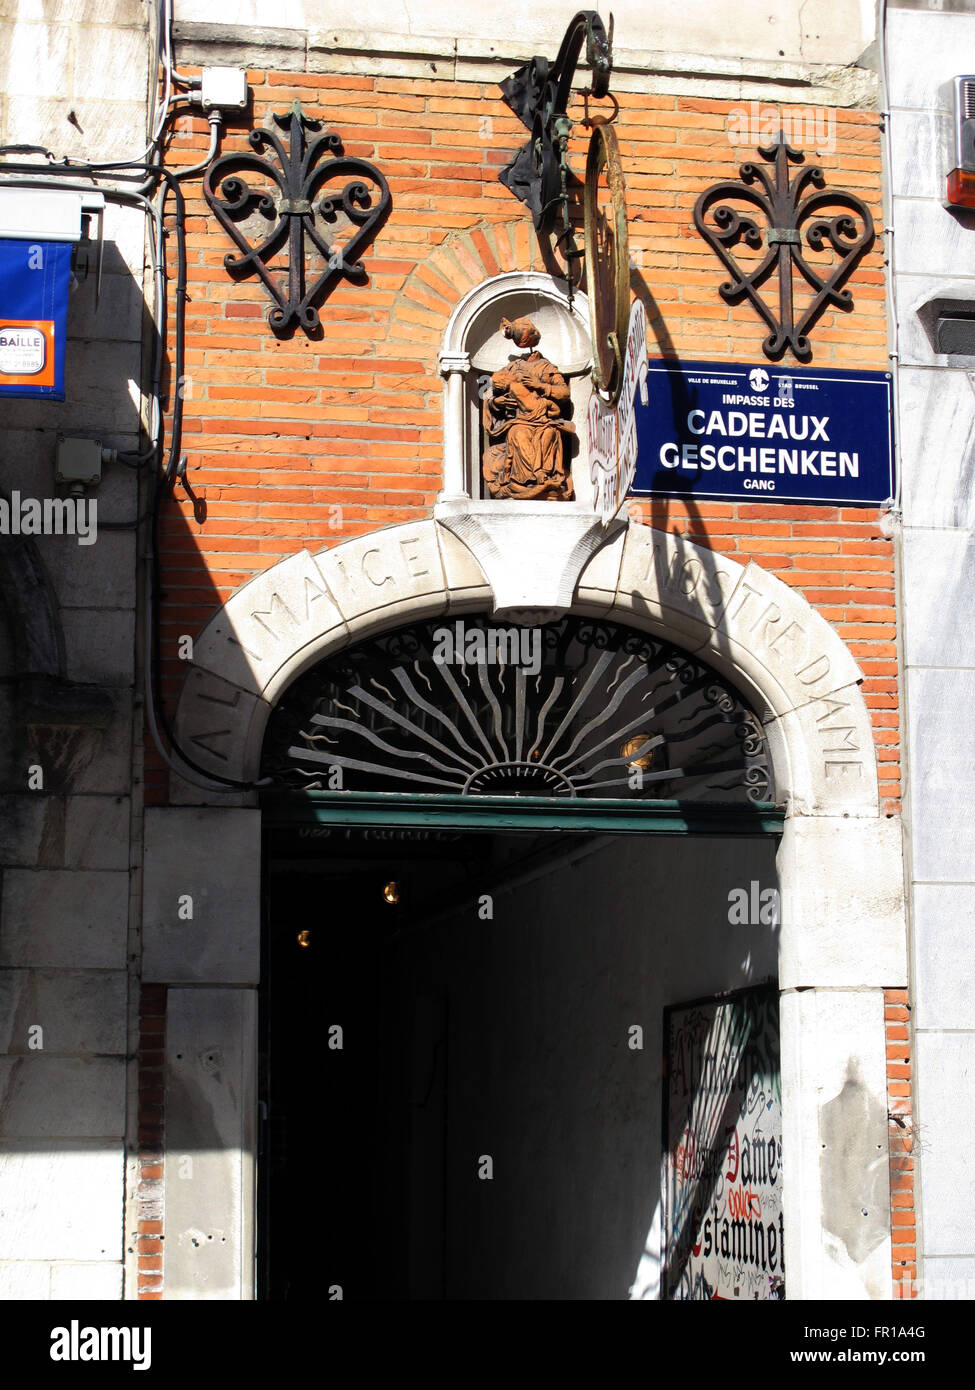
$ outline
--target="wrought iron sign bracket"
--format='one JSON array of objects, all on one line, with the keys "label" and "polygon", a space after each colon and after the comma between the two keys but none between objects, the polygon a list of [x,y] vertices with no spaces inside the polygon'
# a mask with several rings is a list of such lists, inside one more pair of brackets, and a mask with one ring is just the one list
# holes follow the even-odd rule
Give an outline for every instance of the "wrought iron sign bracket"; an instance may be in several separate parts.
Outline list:
[{"label": "wrought iron sign bracket", "polygon": [[584,40],[592,76],[591,95],[598,98],[607,96],[612,68],[612,20],[608,35],[596,10],[579,11],[568,26],[554,64],[538,55],[500,84],[505,102],[532,134],[510,163],[498,173],[500,181],[531,210],[536,231],[551,233],[561,218],[562,228],[558,240],[567,243],[565,254],[570,261],[581,257],[571,242],[571,226],[568,213],[568,142],[573,123],[567,114],[575,72]]},{"label": "wrought iron sign bracket", "polygon": [[[773,171],[751,162],[740,165],[740,181],[726,180],[713,185],[700,195],[694,209],[694,225],[733,277],[718,288],[722,299],[733,305],[747,299],[770,330],[762,345],[766,357],[777,361],[789,347],[799,361],[811,360],[810,331],[828,306],[848,311],[854,306],[851,291],[842,287],[874,242],[874,223],[866,202],[849,192],[827,188],[822,168],[806,164],[791,177],[789,163],[802,164],[803,155],[786,144],[781,132],[775,145],[758,147],[758,153]],[[796,269],[813,291],[812,296],[797,318],[793,282]],[[778,274],[778,313],[774,312],[758,291],[776,270]],[[835,258],[828,267],[811,261],[803,249],[803,239],[814,254],[831,250]],[[742,243],[751,251],[766,253],[743,264],[736,259],[732,249]],[[763,233],[755,212],[767,223]]]},{"label": "wrought iron sign bracket", "polygon": [[[344,155],[339,135],[324,131],[308,142],[306,133],[322,131],[322,122],[306,116],[297,100],[288,112],[272,114],[273,124],[288,135],[288,148],[273,128],[256,128],[247,135],[251,151],[229,153],[210,164],[203,181],[203,192],[218,221],[242,253],[225,255],[224,266],[235,279],[257,274],[273,303],[267,320],[274,333],[287,335],[300,325],[310,337],[321,332],[318,306],[342,280],[361,286],[367,277],[360,254],[370,245],[389,212],[392,196],[381,171],[369,161]],[[346,238],[342,245],[326,236],[325,223],[334,224],[342,216]],[[273,261],[284,250],[287,254],[286,279]],[[318,273],[309,273],[305,260],[318,252]],[[345,178],[345,184],[320,197],[326,183]],[[242,175],[251,174],[260,184],[253,189]],[[244,229],[250,219],[262,219],[257,228]]]}]

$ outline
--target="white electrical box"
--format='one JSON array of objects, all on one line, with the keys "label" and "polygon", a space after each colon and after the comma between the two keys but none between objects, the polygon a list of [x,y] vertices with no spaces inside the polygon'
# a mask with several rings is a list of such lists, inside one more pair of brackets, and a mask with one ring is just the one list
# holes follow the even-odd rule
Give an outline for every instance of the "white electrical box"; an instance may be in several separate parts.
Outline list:
[{"label": "white electrical box", "polygon": [[58,190],[40,186],[12,188],[0,186],[0,235],[1,239],[58,242],[78,242],[83,235],[82,217],[88,213],[102,213],[105,203],[105,194],[95,191]]},{"label": "white electrical box", "polygon": [[248,90],[245,70],[226,67],[207,67],[202,70],[201,104],[204,110],[217,109],[225,110],[246,108],[248,100]]}]

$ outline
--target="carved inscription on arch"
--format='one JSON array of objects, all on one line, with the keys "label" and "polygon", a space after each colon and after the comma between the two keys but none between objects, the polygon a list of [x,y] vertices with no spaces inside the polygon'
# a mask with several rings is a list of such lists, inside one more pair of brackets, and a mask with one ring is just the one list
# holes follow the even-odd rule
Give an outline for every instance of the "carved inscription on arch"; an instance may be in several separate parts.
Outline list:
[{"label": "carved inscription on arch", "polygon": [[762,691],[772,712],[799,712],[809,740],[810,774],[816,787],[810,791],[817,803],[825,797],[826,780],[842,800],[863,809],[875,790],[873,730],[858,685],[863,676],[845,644],[799,594],[752,562],[746,567],[672,534],[632,525],[625,541],[615,605],[620,616],[628,607],[678,634],[704,656],[710,650],[738,668],[754,689]]},{"label": "carved inscription on arch", "polygon": [[[617,621],[651,627],[703,661],[713,662],[773,723],[780,716],[785,745],[803,750],[793,759],[794,791],[809,811],[868,814],[876,812],[876,755],[871,721],[858,686],[863,674],[838,636],[798,593],[753,563],[746,567],[682,537],[635,525],[595,555],[578,591],[581,612],[593,606]],[[443,535],[461,556],[443,558],[436,523],[419,521],[347,541],[313,556],[306,551],[286,559],[238,591],[216,615],[195,644],[195,659],[181,698],[178,723],[186,749],[198,751],[200,762],[246,780],[251,747],[248,733],[261,697],[272,701],[316,655],[362,639],[370,628],[423,619],[445,610],[453,594],[465,595],[467,553],[453,536]],[[444,564],[448,562],[454,587],[444,580]]]},{"label": "carved inscription on arch", "polygon": [[179,703],[175,728],[178,741],[202,768],[238,777],[242,749],[246,746],[248,729],[258,698],[208,672],[192,669],[188,674]]},{"label": "carved inscription on arch", "polygon": [[724,609],[739,581],[739,575],[717,566],[706,567],[703,561],[696,556],[686,556],[680,551],[676,551],[671,558],[664,591],[669,595],[678,595],[689,603],[694,603],[703,615],[710,614],[714,620]]},{"label": "carved inscription on arch", "polygon": [[744,571],[736,562],[726,560],[680,538],[644,527],[631,525],[626,538],[620,570],[617,601],[659,621],[662,625],[694,641],[704,641],[709,631],[716,626],[730,596],[734,591]]},{"label": "carved inscription on arch", "polygon": [[334,561],[348,586],[359,591],[382,590],[391,584],[399,597],[402,589],[431,576],[431,556],[424,553],[424,537],[414,535],[379,544],[373,544],[350,556],[335,554]]},{"label": "carved inscription on arch", "polygon": [[443,591],[443,570],[434,527],[401,527],[370,535],[317,555],[318,563],[341,610],[351,617],[358,617],[374,608],[418,598],[428,593]]},{"label": "carved inscription on arch", "polygon": [[316,636],[344,628],[344,619],[316,560],[305,550],[279,563],[238,590],[212,621],[195,644],[194,667],[209,671],[251,693],[260,693],[285,660]]},{"label": "carved inscription on arch", "polygon": [[825,778],[856,783],[864,778],[864,756],[868,753],[873,758],[872,729],[868,726],[865,732],[862,727],[863,720],[859,710],[854,707],[850,691],[837,691],[820,699],[816,705],[816,728],[820,739]]},{"label": "carved inscription on arch", "polygon": [[[232,639],[258,664],[266,661],[272,648],[284,642],[292,643],[299,635],[310,627],[315,631],[334,626],[341,618],[323,582],[317,582],[308,574],[300,575],[291,592],[284,595],[275,588],[260,608],[254,608],[248,613],[239,637]],[[325,605],[323,610],[316,609],[315,604]]]},{"label": "carved inscription on arch", "polygon": [[839,638],[797,594],[754,564],[750,564],[727,605],[719,627],[757,657],[778,679],[796,707],[862,679],[862,674],[848,650]]}]

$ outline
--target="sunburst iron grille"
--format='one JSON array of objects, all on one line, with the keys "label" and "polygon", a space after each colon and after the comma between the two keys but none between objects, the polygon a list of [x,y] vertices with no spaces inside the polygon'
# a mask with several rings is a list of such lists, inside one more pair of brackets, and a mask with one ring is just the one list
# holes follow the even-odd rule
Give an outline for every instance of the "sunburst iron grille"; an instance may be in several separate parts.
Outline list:
[{"label": "sunburst iron grille", "polygon": [[767,743],[756,716],[714,671],[664,641],[618,625],[573,617],[536,629],[492,626],[489,617],[419,624],[348,649],[314,667],[295,682],[272,713],[265,740],[262,773],[279,783],[309,789],[449,795],[542,796],[755,804],[775,801]]}]

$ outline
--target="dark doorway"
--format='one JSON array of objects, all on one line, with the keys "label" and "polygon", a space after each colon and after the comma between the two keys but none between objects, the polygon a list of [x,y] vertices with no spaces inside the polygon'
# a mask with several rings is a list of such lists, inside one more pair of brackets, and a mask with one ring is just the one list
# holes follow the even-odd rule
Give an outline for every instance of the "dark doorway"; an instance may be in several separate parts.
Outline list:
[{"label": "dark doorway", "polygon": [[263,1137],[259,1197],[259,1255],[263,1296],[273,1299],[627,1299],[654,1259],[660,1200],[662,1007],[673,999],[739,986],[775,971],[775,933],[758,928],[746,939],[727,930],[727,887],[745,875],[774,876],[774,841],[769,837],[703,837],[307,827],[273,829],[268,838],[262,1038]]}]

